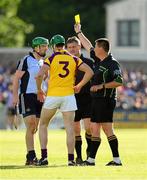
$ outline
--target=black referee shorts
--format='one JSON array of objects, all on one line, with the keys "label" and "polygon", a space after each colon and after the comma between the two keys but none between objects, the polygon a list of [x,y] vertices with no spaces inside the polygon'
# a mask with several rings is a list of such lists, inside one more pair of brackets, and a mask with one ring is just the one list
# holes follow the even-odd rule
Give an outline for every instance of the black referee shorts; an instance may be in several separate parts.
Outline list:
[{"label": "black referee shorts", "polygon": [[92,109],[91,122],[103,123],[104,122],[113,122],[113,113],[116,105],[116,101],[115,99],[107,98],[93,98],[92,103]]},{"label": "black referee shorts", "polygon": [[20,102],[19,105],[19,111],[21,115],[22,113],[23,117],[26,117],[32,115],[36,115],[37,118],[40,118],[41,111],[43,103],[41,103],[41,102],[37,100],[37,95],[32,93],[28,93],[30,94],[21,94],[19,97]]},{"label": "black referee shorts", "polygon": [[77,94],[75,95],[77,104],[77,110],[75,112],[75,120],[73,121],[77,122],[81,120],[82,119],[86,118],[90,118],[91,116],[91,105],[92,99],[90,94]]}]

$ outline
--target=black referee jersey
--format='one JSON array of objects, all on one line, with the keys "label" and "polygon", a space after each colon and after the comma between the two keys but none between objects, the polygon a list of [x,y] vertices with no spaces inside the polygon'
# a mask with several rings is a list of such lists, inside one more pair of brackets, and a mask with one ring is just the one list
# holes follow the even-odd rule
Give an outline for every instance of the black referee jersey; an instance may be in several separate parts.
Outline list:
[{"label": "black referee jersey", "polygon": [[[122,73],[120,67],[120,65],[117,60],[114,59],[111,53],[102,61],[99,60],[95,55],[94,49],[92,48],[90,52],[90,56],[95,60],[94,75],[91,81],[91,85],[99,85],[105,83],[103,84],[114,81],[122,83]],[[103,89],[96,91],[98,92],[93,92],[91,93],[92,97],[108,98],[112,98],[115,99],[117,95],[116,90],[116,88],[105,88],[107,89]]]},{"label": "black referee jersey", "polygon": [[[88,82],[82,87],[81,91],[77,94],[75,95],[85,94],[89,94],[90,92],[90,85],[91,87],[90,81]],[[84,57],[83,54],[81,54],[80,59],[82,59],[83,62],[91,67],[92,70],[93,68],[93,61],[90,59]],[[76,75],[76,79],[75,84],[78,84],[82,79],[84,75],[84,72],[79,70],[77,70]]]}]

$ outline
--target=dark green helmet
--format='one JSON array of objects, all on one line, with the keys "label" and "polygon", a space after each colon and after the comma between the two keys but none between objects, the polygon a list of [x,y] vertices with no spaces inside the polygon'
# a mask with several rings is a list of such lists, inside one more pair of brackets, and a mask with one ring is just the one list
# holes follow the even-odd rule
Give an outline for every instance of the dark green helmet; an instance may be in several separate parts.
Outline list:
[{"label": "dark green helmet", "polygon": [[65,44],[65,38],[62,36],[58,34],[56,35],[55,35],[51,38],[50,43],[50,44],[53,48],[54,45],[61,44]]},{"label": "dark green helmet", "polygon": [[32,48],[34,48],[40,45],[45,45],[43,44],[47,45],[49,44],[49,43],[48,39],[47,39],[43,37],[35,37],[32,41]]}]

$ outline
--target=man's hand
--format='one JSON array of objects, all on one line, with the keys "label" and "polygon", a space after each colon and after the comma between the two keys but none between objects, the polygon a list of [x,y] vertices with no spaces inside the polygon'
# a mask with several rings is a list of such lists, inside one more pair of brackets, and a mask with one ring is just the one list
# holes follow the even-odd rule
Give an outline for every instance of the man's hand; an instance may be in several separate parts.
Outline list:
[{"label": "man's hand", "polygon": [[74,27],[75,32],[77,33],[81,31],[81,24],[77,23],[79,24],[75,24]]},{"label": "man's hand", "polygon": [[12,102],[14,107],[18,105],[19,101],[19,97],[18,94],[13,94],[13,97]]},{"label": "man's hand", "polygon": [[76,94],[79,93],[82,87],[78,84],[75,86],[74,87],[74,91]]},{"label": "man's hand", "polygon": [[99,84],[101,85],[93,85],[90,89],[91,92],[97,92],[99,90],[103,89],[103,84]]},{"label": "man's hand", "polygon": [[45,94],[43,90],[38,90],[37,95],[37,100],[41,101],[39,102],[44,102],[46,94]]}]

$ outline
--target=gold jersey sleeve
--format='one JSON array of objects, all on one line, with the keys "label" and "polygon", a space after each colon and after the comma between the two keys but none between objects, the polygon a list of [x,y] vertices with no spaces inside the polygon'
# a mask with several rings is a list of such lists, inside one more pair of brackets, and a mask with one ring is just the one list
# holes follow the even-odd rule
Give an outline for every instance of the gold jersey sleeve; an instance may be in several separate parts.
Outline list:
[{"label": "gold jersey sleeve", "polygon": [[73,88],[75,84],[75,79],[76,71],[78,68],[83,62],[80,58],[73,56],[66,51],[64,50],[65,51],[56,52],[52,54],[52,56],[46,59],[45,59],[44,63],[50,66],[50,75],[48,83],[48,87],[47,96],[65,96],[74,94],[74,90]]}]

